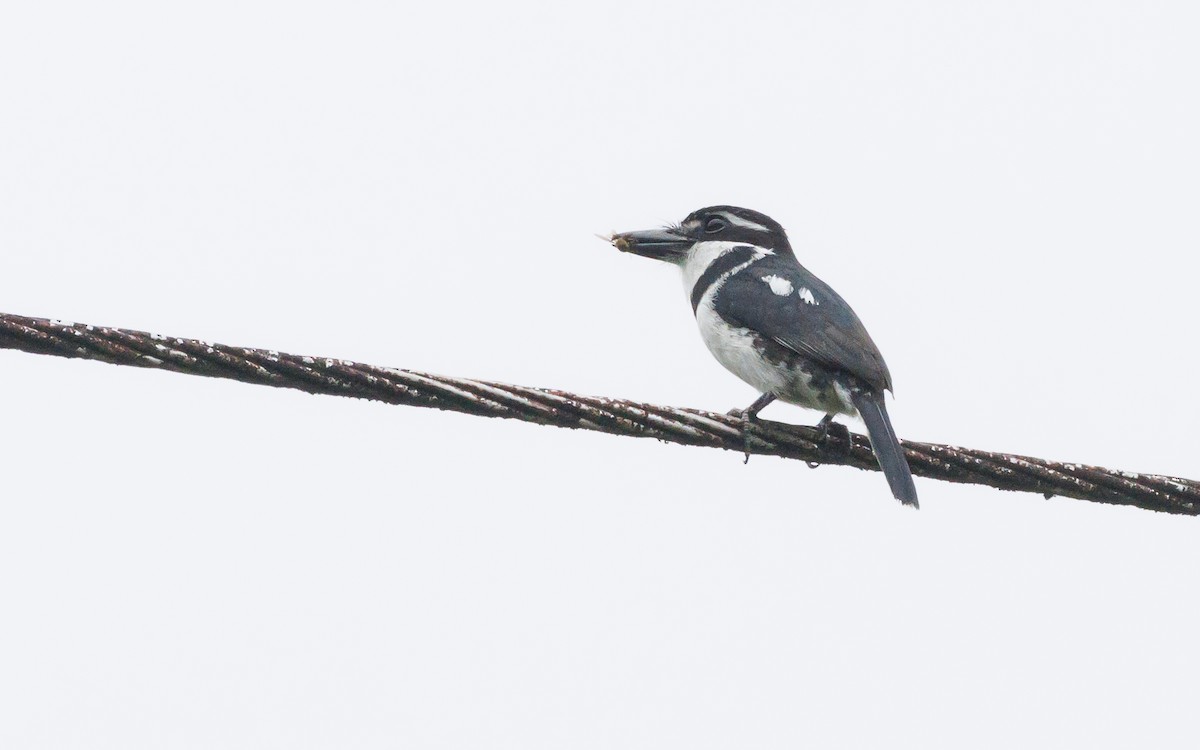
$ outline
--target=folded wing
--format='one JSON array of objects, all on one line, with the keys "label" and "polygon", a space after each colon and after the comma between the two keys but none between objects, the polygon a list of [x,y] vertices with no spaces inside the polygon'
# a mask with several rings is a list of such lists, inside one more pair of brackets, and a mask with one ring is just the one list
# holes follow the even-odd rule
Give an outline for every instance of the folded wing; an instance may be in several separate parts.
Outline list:
[{"label": "folded wing", "polygon": [[834,290],[789,257],[767,257],[728,279],[712,301],[722,317],[773,339],[789,349],[831,368],[847,372],[880,393],[891,388],[890,374],[880,352],[851,308]]}]

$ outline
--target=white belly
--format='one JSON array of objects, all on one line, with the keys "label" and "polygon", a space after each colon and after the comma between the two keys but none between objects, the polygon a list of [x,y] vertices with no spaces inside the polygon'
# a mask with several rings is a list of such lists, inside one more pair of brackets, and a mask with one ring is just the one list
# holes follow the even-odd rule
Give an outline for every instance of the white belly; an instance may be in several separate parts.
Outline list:
[{"label": "white belly", "polygon": [[702,339],[713,356],[727,369],[752,386],[760,393],[772,393],[778,396],[790,389],[789,382],[793,378],[787,370],[768,361],[755,349],[753,336],[748,329],[732,327],[719,317],[710,304],[705,304],[706,300],[697,307],[696,317]]}]

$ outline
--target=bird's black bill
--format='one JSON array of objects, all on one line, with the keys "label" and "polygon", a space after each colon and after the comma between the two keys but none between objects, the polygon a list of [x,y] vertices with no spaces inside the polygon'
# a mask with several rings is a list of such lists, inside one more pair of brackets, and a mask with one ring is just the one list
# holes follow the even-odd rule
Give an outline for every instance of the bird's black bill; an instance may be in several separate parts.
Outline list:
[{"label": "bird's black bill", "polygon": [[612,244],[619,250],[654,259],[672,262],[682,259],[695,240],[667,229],[658,229],[614,234],[611,239]]}]

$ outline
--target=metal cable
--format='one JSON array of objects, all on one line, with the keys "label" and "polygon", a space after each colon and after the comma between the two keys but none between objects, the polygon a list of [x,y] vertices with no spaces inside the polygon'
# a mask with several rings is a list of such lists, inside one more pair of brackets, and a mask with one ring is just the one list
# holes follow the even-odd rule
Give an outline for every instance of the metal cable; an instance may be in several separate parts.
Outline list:
[{"label": "metal cable", "polygon": [[[0,313],[0,348],[158,369],[326,394],[371,399],[393,404],[439,408],[482,416],[518,419],[530,422],[737,451],[873,470],[879,470],[866,437],[852,433],[849,446],[835,438],[822,445],[816,428],[760,420],[750,424],[745,435],[739,418],[705,411],[648,404],[360,364],[340,359],[294,355],[119,329]],[[954,482],[980,484],[1006,490],[1034,492],[1185,515],[1200,515],[1200,481],[1118,471],[1091,466],[935,444],[903,441],[907,457],[914,475]]]}]

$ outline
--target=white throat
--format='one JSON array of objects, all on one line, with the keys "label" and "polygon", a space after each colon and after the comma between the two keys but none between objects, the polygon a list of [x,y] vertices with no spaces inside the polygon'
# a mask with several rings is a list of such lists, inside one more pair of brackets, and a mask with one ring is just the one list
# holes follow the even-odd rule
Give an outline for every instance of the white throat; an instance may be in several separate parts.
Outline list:
[{"label": "white throat", "polygon": [[[697,282],[711,264],[727,253],[737,247],[745,247],[750,244],[745,242],[708,241],[698,242],[691,247],[688,252],[678,263],[681,273],[685,294],[690,298]],[[751,245],[757,251],[754,260],[774,254],[772,250]]]}]

